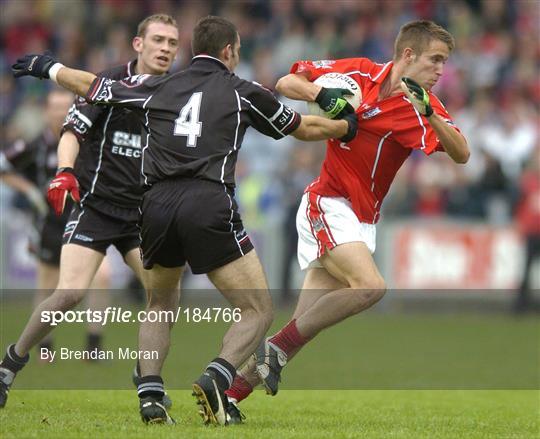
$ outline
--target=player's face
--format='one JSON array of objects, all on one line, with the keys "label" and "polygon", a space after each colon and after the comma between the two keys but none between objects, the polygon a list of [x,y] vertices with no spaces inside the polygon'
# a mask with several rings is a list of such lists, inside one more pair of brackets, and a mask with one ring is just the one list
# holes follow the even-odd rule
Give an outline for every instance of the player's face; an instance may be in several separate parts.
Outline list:
[{"label": "player's face", "polygon": [[70,93],[62,91],[53,91],[48,96],[46,106],[46,119],[48,127],[55,132],[60,130],[64,122],[64,120],[73,101],[73,95]]},{"label": "player's face", "polygon": [[410,77],[419,83],[424,88],[429,90],[435,85],[443,73],[444,66],[449,56],[449,49],[446,43],[439,40],[432,40],[427,49],[418,56],[413,54],[413,58],[412,62],[408,64],[404,75]]},{"label": "player's face", "polygon": [[178,50],[178,29],[174,26],[158,22],[153,22],[148,25],[144,37],[135,37],[133,41],[133,46],[138,54],[138,74],[162,74],[167,72],[170,68]]}]

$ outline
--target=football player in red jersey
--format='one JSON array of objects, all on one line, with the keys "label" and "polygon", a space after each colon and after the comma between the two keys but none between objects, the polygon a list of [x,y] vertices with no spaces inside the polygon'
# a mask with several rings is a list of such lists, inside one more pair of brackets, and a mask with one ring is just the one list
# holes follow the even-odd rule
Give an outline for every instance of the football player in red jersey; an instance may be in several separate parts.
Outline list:
[{"label": "football player in red jersey", "polygon": [[328,141],[327,152],[319,177],[307,187],[297,214],[297,228],[299,236],[298,255],[301,268],[307,270],[301,294],[291,321],[276,334],[262,342],[252,359],[237,375],[228,395],[234,403],[244,399],[261,380],[269,394],[277,394],[281,369],[302,347],[322,330],[370,307],[382,298],[386,289],[385,282],[372,258],[375,247],[375,229],[383,200],[398,170],[415,148],[429,155],[436,151],[444,151],[457,163],[467,163],[469,150],[465,139],[456,127],[439,99],[430,91],[443,73],[445,63],[454,47],[454,39],[445,29],[430,21],[416,21],[403,25],[395,42],[393,60],[385,64],[378,64],[366,58],[317,61],[299,61],[292,66],[291,73],[278,80],[277,90],[289,98],[320,103],[322,97],[333,95],[339,100],[340,89],[324,89],[312,82],[322,75],[331,72],[340,72],[348,75],[360,84],[363,100],[356,112],[359,120],[357,136],[347,144],[334,139]]}]

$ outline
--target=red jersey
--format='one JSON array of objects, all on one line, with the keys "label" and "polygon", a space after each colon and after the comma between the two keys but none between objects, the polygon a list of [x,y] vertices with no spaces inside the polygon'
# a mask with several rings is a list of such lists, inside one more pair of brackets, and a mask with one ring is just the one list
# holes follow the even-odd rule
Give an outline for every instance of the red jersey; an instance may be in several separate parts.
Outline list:
[{"label": "red jersey", "polygon": [[[299,61],[292,66],[291,73],[306,73],[311,82],[328,72],[337,72],[346,74],[357,81],[362,92],[362,102],[357,111],[359,121],[357,134],[353,140],[346,144],[334,139],[329,140],[325,159],[323,163],[320,175],[306,190],[324,196],[337,196],[347,198],[352,204],[353,210],[361,222],[378,223],[381,205],[398,170],[414,149],[419,149],[428,155],[439,149],[443,149],[434,131],[424,116],[420,115],[403,93],[378,101],[380,86],[392,69],[393,63],[377,64],[366,58],[352,58],[332,61]],[[432,109],[452,126],[454,125],[448,113],[436,96],[430,93]]]}]

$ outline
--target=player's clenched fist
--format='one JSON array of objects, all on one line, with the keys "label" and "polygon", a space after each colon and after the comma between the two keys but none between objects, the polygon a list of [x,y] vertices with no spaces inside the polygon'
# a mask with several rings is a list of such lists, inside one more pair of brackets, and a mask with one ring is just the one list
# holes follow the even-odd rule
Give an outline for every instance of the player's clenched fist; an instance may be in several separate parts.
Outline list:
[{"label": "player's clenched fist", "polygon": [[407,77],[401,77],[401,87],[403,91],[420,114],[429,117],[433,114],[433,110],[430,102],[430,98],[428,92],[421,87],[417,82]]},{"label": "player's clenched fist", "polygon": [[52,66],[56,64],[56,60],[51,56],[47,54],[42,55],[36,54],[30,54],[18,59],[11,67],[14,77],[33,76],[42,79],[50,79],[49,72]]},{"label": "player's clenched fist", "polygon": [[315,101],[324,112],[328,114],[331,119],[340,119],[349,114],[354,113],[354,109],[350,103],[345,98],[345,96],[352,96],[353,94],[350,90],[341,88],[328,88],[322,87],[315,100]]},{"label": "player's clenched fist", "polygon": [[61,168],[54,179],[50,182],[47,194],[48,201],[57,216],[61,215],[64,209],[66,198],[69,193],[75,202],[80,202],[79,185],[72,168]]}]

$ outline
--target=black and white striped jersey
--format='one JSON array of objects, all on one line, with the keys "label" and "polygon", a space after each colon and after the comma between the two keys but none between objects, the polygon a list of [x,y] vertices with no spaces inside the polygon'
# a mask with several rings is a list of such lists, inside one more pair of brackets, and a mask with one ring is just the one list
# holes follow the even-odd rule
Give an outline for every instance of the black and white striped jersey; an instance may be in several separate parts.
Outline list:
[{"label": "black and white striped jersey", "polygon": [[258,84],[241,79],[229,71],[219,59],[203,55],[193,57],[191,65],[183,71],[170,75],[158,77],[146,75],[135,76],[122,81],[97,77],[85,98],[91,103],[132,108],[138,112],[143,121],[142,144],[143,161],[142,172],[143,183],[147,186],[159,181],[174,178],[196,178],[219,182],[234,188],[234,173],[237,156],[246,130],[250,125],[265,135],[279,139],[294,131],[301,122],[301,115],[277,100],[271,92]]},{"label": "black and white striped jersey", "polygon": [[[143,193],[140,183],[141,153],[141,122],[135,113],[127,108],[95,106],[88,104],[84,98],[77,97],[65,120],[64,129],[73,132],[79,140],[80,150],[75,169],[81,188],[81,199],[82,203],[112,217],[128,221],[136,221],[138,217],[138,207]],[[136,60],[104,71],[97,76],[117,79],[133,76],[135,69]]]}]

